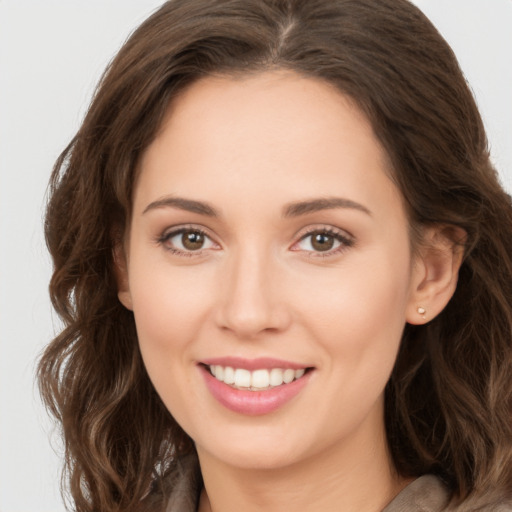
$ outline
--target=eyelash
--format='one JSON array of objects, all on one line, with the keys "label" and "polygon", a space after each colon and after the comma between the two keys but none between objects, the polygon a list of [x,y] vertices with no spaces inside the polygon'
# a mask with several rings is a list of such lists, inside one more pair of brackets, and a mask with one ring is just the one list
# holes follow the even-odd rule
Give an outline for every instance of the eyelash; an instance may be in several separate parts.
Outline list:
[{"label": "eyelash", "polygon": [[[294,243],[292,247],[304,241],[309,237],[320,234],[332,237],[341,244],[337,248],[326,251],[304,251],[310,257],[315,257],[326,258],[337,255],[353,246],[355,241],[351,236],[344,234],[332,228],[315,227],[310,229],[301,235],[298,241]],[[184,251],[175,247],[168,245],[169,240],[177,236],[188,232],[197,234],[209,240],[215,244],[212,239],[205,230],[195,226],[185,226],[165,232],[157,238],[157,242],[170,252],[178,256],[189,257],[196,257],[201,256],[206,249],[199,249],[195,251]],[[291,250],[299,251],[299,249],[293,249]]]},{"label": "eyelash", "polygon": [[326,258],[338,255],[354,245],[355,241],[354,238],[347,234],[344,234],[336,229],[323,227],[315,227],[308,230],[300,236],[299,240],[292,245],[294,246],[314,235],[327,235],[335,239],[340,244],[337,248],[326,251],[305,251],[308,255],[308,257],[321,258]]},{"label": "eyelash", "polygon": [[162,245],[164,249],[178,256],[191,257],[196,257],[201,256],[205,249],[201,249],[194,251],[184,251],[175,247],[166,244],[173,238],[177,236],[188,232],[197,234],[202,236],[206,239],[212,240],[212,239],[205,230],[195,226],[184,226],[179,228],[164,232],[161,236],[158,237],[157,242]]}]

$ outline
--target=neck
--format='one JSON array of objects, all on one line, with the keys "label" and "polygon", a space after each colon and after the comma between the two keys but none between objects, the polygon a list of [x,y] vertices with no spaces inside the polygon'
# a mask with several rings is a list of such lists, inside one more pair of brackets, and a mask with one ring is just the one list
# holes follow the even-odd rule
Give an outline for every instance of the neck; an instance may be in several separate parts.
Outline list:
[{"label": "neck", "polygon": [[343,510],[347,512],[379,512],[410,482],[396,474],[392,465],[385,436],[381,436],[368,444],[368,438],[352,439],[350,443],[343,443],[295,463],[275,468],[240,468],[224,463],[197,447],[205,486],[201,496],[199,512],[226,512],[237,511],[252,512],[264,510],[268,512],[281,512],[286,509],[301,512],[320,510],[327,512]]}]

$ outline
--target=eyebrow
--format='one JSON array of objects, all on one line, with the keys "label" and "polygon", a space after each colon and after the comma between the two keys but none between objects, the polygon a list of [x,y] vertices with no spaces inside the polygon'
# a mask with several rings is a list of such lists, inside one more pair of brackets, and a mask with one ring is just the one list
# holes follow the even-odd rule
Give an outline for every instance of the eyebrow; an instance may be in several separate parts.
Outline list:
[{"label": "eyebrow", "polygon": [[205,202],[177,197],[169,196],[157,200],[151,203],[144,209],[143,214],[151,210],[169,207],[177,208],[186,211],[212,217],[219,217],[218,211],[211,205]]},{"label": "eyebrow", "polygon": [[[307,214],[329,209],[345,208],[359,210],[371,216],[371,213],[369,209],[357,202],[345,198],[333,197],[327,198],[319,198],[291,203],[285,206],[283,210],[283,217],[296,217]],[[166,196],[151,203],[144,209],[143,214],[152,210],[168,207],[177,208],[186,211],[216,218],[220,216],[219,213],[213,206],[206,202],[171,196]]]},{"label": "eyebrow", "polygon": [[283,213],[283,217],[295,217],[307,214],[329,209],[345,208],[358,210],[371,216],[372,214],[370,210],[361,204],[346,198],[332,197],[320,198],[297,202],[291,203],[285,206]]}]

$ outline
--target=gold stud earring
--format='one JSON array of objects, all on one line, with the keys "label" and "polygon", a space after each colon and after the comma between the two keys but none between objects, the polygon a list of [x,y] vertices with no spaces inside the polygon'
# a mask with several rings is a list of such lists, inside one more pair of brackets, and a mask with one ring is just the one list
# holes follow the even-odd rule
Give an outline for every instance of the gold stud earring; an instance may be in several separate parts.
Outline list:
[{"label": "gold stud earring", "polygon": [[423,307],[419,306],[417,309],[418,314],[420,314],[424,320],[426,318],[425,313],[426,313],[426,309]]}]

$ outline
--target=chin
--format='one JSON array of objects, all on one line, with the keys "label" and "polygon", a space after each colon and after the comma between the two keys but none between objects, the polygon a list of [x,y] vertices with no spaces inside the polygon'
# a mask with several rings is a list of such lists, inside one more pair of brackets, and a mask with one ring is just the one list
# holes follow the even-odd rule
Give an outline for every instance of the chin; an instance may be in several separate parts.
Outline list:
[{"label": "chin", "polygon": [[[304,444],[301,440],[294,441],[282,435],[272,436],[243,435],[239,438],[232,436],[227,436],[215,444],[211,438],[204,445],[196,444],[199,455],[205,454],[216,459],[229,466],[249,470],[267,470],[283,468],[295,463],[301,458]],[[227,437],[230,442],[225,442]]]}]

